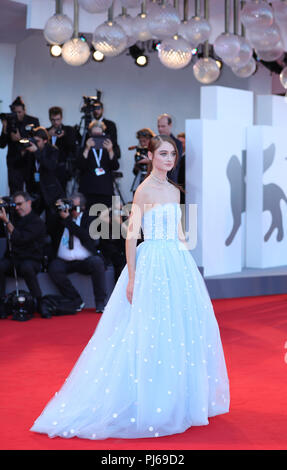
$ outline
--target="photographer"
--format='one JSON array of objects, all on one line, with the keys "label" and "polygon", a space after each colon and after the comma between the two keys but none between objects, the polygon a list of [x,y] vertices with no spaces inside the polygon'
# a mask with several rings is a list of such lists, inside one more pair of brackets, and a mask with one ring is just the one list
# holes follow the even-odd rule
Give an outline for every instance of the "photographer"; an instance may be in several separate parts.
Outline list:
[{"label": "photographer", "polygon": [[55,173],[56,171],[59,153],[58,149],[49,143],[49,136],[47,130],[43,127],[39,127],[34,130],[34,137],[25,145],[29,145],[25,149],[27,154],[29,154],[29,159],[27,164],[29,177],[27,183],[27,190],[36,197],[33,206],[36,213],[40,215],[44,210],[46,213],[46,220],[49,232],[52,236],[52,229],[50,226],[54,209],[54,204],[57,199],[65,196],[64,191],[57,178]]},{"label": "photographer", "polygon": [[138,186],[144,179],[147,173],[147,165],[149,161],[147,155],[148,151],[148,147],[150,139],[156,135],[151,129],[147,128],[143,128],[136,133],[136,137],[139,141],[139,145],[135,147],[133,146],[128,149],[132,150],[136,147],[135,162],[133,169],[133,172],[135,176],[132,186],[131,191],[135,192]]},{"label": "photographer", "polygon": [[75,164],[77,149],[77,137],[75,129],[71,126],[64,125],[62,121],[63,119],[63,113],[62,108],[54,106],[49,109],[49,118],[52,125],[47,130],[51,139],[52,145],[57,147],[59,151],[58,161],[56,175],[64,191],[66,192],[67,182],[73,177],[75,170]]},{"label": "photographer", "polygon": [[92,121],[89,126],[89,138],[87,139],[85,148],[82,154],[78,157],[77,165],[80,171],[79,180],[79,191],[83,193],[87,200],[87,210],[95,203],[102,203],[109,207],[112,205],[112,196],[114,195],[113,182],[113,177],[112,172],[118,169],[119,165],[117,157],[114,151],[113,144],[109,136],[105,134],[105,124],[101,121]]},{"label": "photographer", "polygon": [[106,131],[106,134],[109,135],[111,140],[113,144],[113,148],[117,158],[120,158],[121,154],[120,152],[120,148],[117,141],[117,130],[116,126],[114,122],[103,117],[104,109],[103,103],[99,100],[96,100],[93,105],[93,115],[95,120],[99,121],[104,123]]},{"label": "photographer", "polygon": [[89,230],[91,219],[85,211],[85,199],[83,195],[79,193],[75,193],[72,197],[72,202],[67,204],[58,199],[57,203],[59,218],[59,223],[57,229],[57,256],[51,263],[48,270],[50,276],[63,296],[75,303],[78,311],[85,307],[80,295],[72,284],[67,275],[68,273],[77,272],[91,275],[92,279],[97,314],[104,310],[106,295],[105,260],[99,248],[99,240],[94,240],[90,237]]},{"label": "photographer", "polygon": [[15,266],[17,273],[23,277],[28,287],[31,294],[37,301],[38,311],[41,312],[41,290],[37,278],[37,274],[41,271],[46,237],[46,232],[45,225],[41,218],[32,211],[32,203],[31,198],[27,192],[16,192],[13,197],[16,214],[15,221],[11,222],[4,207],[0,208],[0,220],[4,225],[11,243],[11,252],[7,249],[5,255],[0,261],[0,315],[4,317],[3,304],[3,300],[5,296],[5,275],[13,275],[13,266]]},{"label": "photographer", "polygon": [[38,118],[27,115],[26,112],[25,105],[21,97],[17,97],[10,107],[12,112],[8,114],[2,114],[1,117],[3,124],[1,139],[1,147],[3,148],[8,145],[7,159],[8,177],[8,182],[11,195],[12,194],[19,190],[23,190],[27,176],[26,172],[27,162],[23,154],[19,141],[23,138],[30,136],[31,128],[39,126],[39,122]]}]

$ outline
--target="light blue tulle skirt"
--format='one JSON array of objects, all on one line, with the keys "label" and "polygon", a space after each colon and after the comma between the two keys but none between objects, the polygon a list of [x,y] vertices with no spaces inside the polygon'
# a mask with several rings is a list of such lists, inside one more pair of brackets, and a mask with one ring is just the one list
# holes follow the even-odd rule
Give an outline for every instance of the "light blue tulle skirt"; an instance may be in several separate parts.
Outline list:
[{"label": "light blue tulle skirt", "polygon": [[192,426],[208,425],[208,418],[229,412],[229,384],[219,329],[205,284],[191,254],[182,248],[180,240],[146,240],[136,248],[136,271],[132,305],[128,302],[126,294],[128,271],[125,265],[94,333],[62,387],[50,401],[31,429],[36,432],[67,438],[76,436],[89,439],[158,437],[182,432]]}]

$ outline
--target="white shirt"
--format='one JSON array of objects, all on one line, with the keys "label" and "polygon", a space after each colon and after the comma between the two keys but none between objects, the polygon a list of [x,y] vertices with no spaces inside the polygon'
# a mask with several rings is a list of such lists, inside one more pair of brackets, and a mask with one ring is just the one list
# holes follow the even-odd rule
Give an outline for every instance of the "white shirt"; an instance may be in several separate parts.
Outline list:
[{"label": "white shirt", "polygon": [[[73,249],[69,249],[69,231],[67,227],[66,227],[63,233],[60,244],[58,250],[57,256],[62,259],[66,261],[81,260],[88,258],[91,254],[82,244],[80,240],[75,236],[73,236]],[[76,225],[80,226],[81,220],[83,213],[79,213],[81,214],[73,221]]]}]

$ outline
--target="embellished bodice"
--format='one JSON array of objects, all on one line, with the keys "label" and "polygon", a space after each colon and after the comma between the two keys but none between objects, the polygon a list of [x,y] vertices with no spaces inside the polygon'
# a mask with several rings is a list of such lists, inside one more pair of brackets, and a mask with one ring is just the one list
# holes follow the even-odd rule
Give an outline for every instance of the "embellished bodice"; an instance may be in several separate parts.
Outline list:
[{"label": "embellished bodice", "polygon": [[153,208],[148,210],[143,214],[142,223],[143,232],[144,236],[144,240],[178,240],[178,225],[181,218],[181,211],[180,204],[175,202],[170,202],[163,204],[154,206]]}]

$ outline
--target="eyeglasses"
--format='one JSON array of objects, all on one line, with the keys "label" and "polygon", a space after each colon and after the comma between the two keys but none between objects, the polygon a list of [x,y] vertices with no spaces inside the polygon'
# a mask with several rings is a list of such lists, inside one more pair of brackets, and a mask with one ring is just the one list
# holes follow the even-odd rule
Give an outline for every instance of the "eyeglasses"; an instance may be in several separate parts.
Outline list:
[{"label": "eyeglasses", "polygon": [[101,110],[102,108],[103,107],[99,105],[95,105],[94,108],[96,110]]},{"label": "eyeglasses", "polygon": [[16,208],[17,207],[22,205],[26,202],[24,201],[20,202],[15,203]]}]

